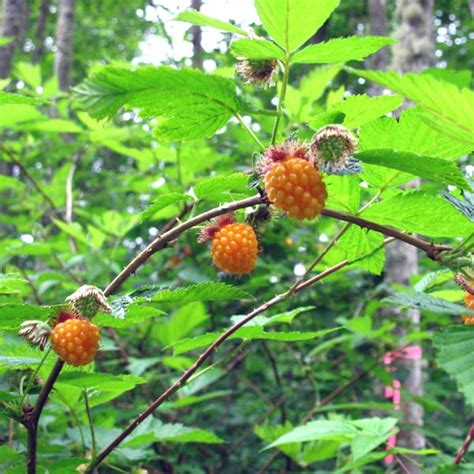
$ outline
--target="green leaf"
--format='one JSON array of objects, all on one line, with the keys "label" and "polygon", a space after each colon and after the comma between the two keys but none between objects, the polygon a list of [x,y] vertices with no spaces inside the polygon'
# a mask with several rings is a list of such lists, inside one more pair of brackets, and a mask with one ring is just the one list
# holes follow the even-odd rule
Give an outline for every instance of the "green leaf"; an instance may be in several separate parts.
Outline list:
[{"label": "green leaf", "polygon": [[148,418],[135,430],[131,438],[126,441],[123,446],[128,448],[132,447],[136,447],[158,441],[161,442],[177,442],[184,443],[191,442],[213,444],[222,443],[223,440],[211,432],[197,428],[187,427],[179,423],[164,423],[155,418]]},{"label": "green leaf", "polygon": [[354,263],[352,267],[361,268],[369,272],[379,275],[382,273],[384,265],[384,251],[383,246],[384,236],[378,232],[368,231],[352,224],[341,238],[338,244],[345,253],[348,261],[354,261],[365,255],[368,255]]},{"label": "green leaf", "polygon": [[334,10],[339,4],[339,0],[255,0],[255,5],[259,16],[265,29],[275,41],[289,52],[293,51],[299,47],[315,33],[325,22]]},{"label": "green leaf", "polygon": [[430,157],[417,155],[417,154],[386,149],[377,149],[357,153],[353,155],[362,162],[385,167],[413,174],[422,178],[430,179],[443,185],[452,185],[460,187],[462,189],[470,189],[466,180],[456,164],[451,161]]},{"label": "green leaf", "polygon": [[[313,332],[302,332],[298,331],[280,332],[265,332],[262,326],[244,326],[231,335],[228,340],[244,339],[248,341],[253,340],[268,340],[284,342],[295,342],[299,341],[310,340],[321,337],[341,329],[340,327]],[[174,355],[177,355],[212,344],[223,333],[206,333],[194,338],[183,339],[177,342],[172,345]]]},{"label": "green leaf", "polygon": [[177,204],[184,201],[193,199],[189,195],[176,192],[169,192],[171,193],[164,194],[155,199],[151,205],[147,209],[142,212],[140,217],[142,222],[148,220],[152,219],[156,213],[162,210],[171,205]]},{"label": "green leaf", "polygon": [[363,217],[379,224],[393,226],[401,230],[425,235],[431,237],[461,237],[469,235],[472,231],[472,222],[454,208],[440,196],[423,191],[408,190],[374,204],[363,213]]},{"label": "green leaf", "polygon": [[360,203],[360,197],[361,189],[359,183],[359,178],[356,176],[326,176],[324,180],[328,191],[328,198],[326,203],[326,207],[354,214],[358,211]]},{"label": "green leaf", "polygon": [[310,121],[314,122],[314,116],[315,110],[321,110],[314,105],[316,101],[322,97],[326,89],[330,86],[331,82],[341,69],[340,65],[315,67],[306,75],[302,78],[298,88],[288,85],[285,101],[285,108],[289,113],[291,119],[297,122],[306,121]]},{"label": "green leaf", "polygon": [[125,315],[123,318],[119,318],[110,314],[100,313],[94,317],[94,323],[100,326],[110,327],[119,329],[122,328],[127,328],[141,323],[155,317],[164,315],[164,312],[156,308],[147,305],[145,304],[135,303],[127,306]]},{"label": "green leaf", "polygon": [[360,457],[373,450],[387,439],[393,432],[393,428],[398,420],[394,418],[388,418],[382,419],[374,417],[365,419],[355,420],[324,420],[312,421],[296,428],[280,437],[264,449],[268,449],[290,443],[297,443],[324,440],[347,441],[351,441],[351,445],[354,459]]},{"label": "green leaf", "polygon": [[10,37],[3,37],[1,38],[0,39],[0,46],[4,46],[12,42],[16,38]]},{"label": "green leaf", "polygon": [[224,442],[220,437],[208,431],[201,429],[186,427],[179,423],[177,424],[164,424],[163,427],[155,432],[157,441],[168,442],[192,443],[215,444],[219,444]]},{"label": "green leaf", "polygon": [[18,104],[37,105],[45,101],[35,98],[12,93],[7,93],[0,90],[0,105],[13,104]]},{"label": "green leaf", "polygon": [[39,64],[33,64],[25,62],[20,62],[15,65],[15,75],[20,79],[30,86],[34,90],[41,86],[42,82],[41,67]]},{"label": "green leaf", "polygon": [[78,101],[93,117],[100,118],[113,116],[121,108],[131,109],[138,108],[143,118],[159,118],[156,131],[159,138],[165,140],[191,140],[213,135],[216,130],[223,127],[232,116],[242,107],[236,93],[233,81],[220,76],[207,74],[197,70],[187,69],[178,70],[165,66],[157,67],[145,66],[135,70],[114,66],[105,66],[93,73],[91,77],[75,89],[75,94]]},{"label": "green leaf", "polygon": [[423,119],[419,107],[404,110],[398,122],[395,118],[384,117],[362,126],[359,133],[359,152],[374,149],[390,149],[446,159],[457,159],[471,152],[471,147],[458,142],[445,134],[429,127]]},{"label": "green leaf", "polygon": [[[38,348],[34,348],[23,342],[16,344],[2,344],[0,347],[0,367],[7,367],[11,370],[20,370],[37,366],[40,362],[44,355]],[[55,353],[50,353],[45,362],[44,366],[48,368],[52,366],[56,358]]]},{"label": "green leaf", "polygon": [[83,389],[92,389],[104,391],[126,391],[131,390],[138,385],[147,382],[144,378],[139,377],[135,375],[114,375],[106,373],[92,373],[77,371],[66,373],[62,373],[58,379],[58,383],[67,385]]},{"label": "green leaf", "polygon": [[49,474],[63,474],[67,472],[78,472],[77,468],[81,465],[87,464],[88,462],[87,458],[73,457],[69,457],[65,459],[60,459],[55,461],[51,463],[47,463],[44,467],[44,472],[47,472]]},{"label": "green leaf", "polygon": [[285,61],[285,56],[284,51],[279,47],[270,41],[263,39],[240,39],[233,42],[230,48],[231,52],[235,57],[239,58],[241,57],[253,60],[279,59]]},{"label": "green leaf", "polygon": [[397,418],[387,418],[383,419],[377,418],[357,420],[352,422],[356,427],[362,429],[362,433],[353,439],[351,445],[353,460],[358,460],[376,448],[381,444],[387,440],[390,435],[394,433],[393,429],[397,422]]},{"label": "green leaf", "polygon": [[376,36],[366,36],[362,37],[354,36],[353,37],[332,39],[328,41],[308,46],[294,54],[292,58],[292,63],[317,64],[342,63],[353,60],[361,60],[374,53],[385,46],[396,42],[393,38],[380,37]]},{"label": "green leaf", "polygon": [[[284,425],[280,424],[272,425],[267,421],[262,425],[257,425],[254,429],[254,433],[261,439],[267,442],[272,442],[289,432],[293,430],[293,425],[287,421]],[[301,445],[298,443],[291,443],[286,445],[280,445],[278,449],[288,456],[296,460],[299,453],[301,449]]]},{"label": "green leaf", "polygon": [[215,282],[207,282],[189,286],[185,288],[179,288],[160,291],[155,294],[151,299],[152,302],[167,303],[174,302],[185,303],[197,301],[220,301],[244,299],[252,299],[252,296],[248,293],[240,289],[223,283]]},{"label": "green leaf", "polygon": [[426,69],[421,73],[428,74],[440,80],[451,83],[455,85],[460,88],[466,87],[469,88],[471,84],[472,78],[472,71],[467,69],[461,70],[452,69],[446,68],[440,69],[442,68],[433,67]]},{"label": "green leaf", "polygon": [[45,321],[54,316],[59,312],[61,305],[53,306],[36,306],[28,304],[0,304],[0,329],[18,331],[21,324],[26,320],[38,320]]},{"label": "green leaf", "polygon": [[180,13],[176,18],[177,21],[188,22],[196,25],[215,28],[220,30],[247,36],[246,31],[230,23],[225,22],[205,15],[193,9],[190,9]]},{"label": "green leaf", "polygon": [[162,323],[156,327],[154,333],[159,341],[164,345],[169,345],[185,337],[192,332],[192,330],[208,320],[209,316],[206,311],[206,309],[202,302],[198,301],[181,306],[168,321]]},{"label": "green leaf", "polygon": [[21,123],[21,129],[27,131],[36,131],[50,133],[82,133],[85,131],[73,122],[68,120],[56,119],[49,119],[47,120],[29,123]]},{"label": "green leaf", "polygon": [[460,390],[464,395],[470,405],[474,407],[474,329],[470,326],[463,326],[459,325],[446,328],[439,332],[434,334],[433,343],[436,350],[436,359],[439,365],[450,375],[454,378]]},{"label": "green leaf", "polygon": [[212,201],[224,201],[233,197],[234,193],[237,193],[243,197],[253,194],[253,191],[248,187],[249,176],[243,173],[235,173],[227,176],[212,176],[198,183],[194,188],[195,195],[200,199]]},{"label": "green leaf", "polygon": [[[306,306],[304,307],[300,307],[292,310],[277,314],[273,316],[269,317],[263,317],[260,320],[260,325],[265,326],[271,325],[277,323],[281,323],[292,324],[294,318],[304,312],[312,311],[316,306]],[[258,318],[256,318],[250,322],[254,321]]]},{"label": "green leaf", "polygon": [[281,436],[264,449],[268,449],[290,443],[296,443],[320,440],[335,440],[348,441],[358,434],[359,432],[350,422],[342,421],[318,420],[320,421],[312,421],[304,425],[295,428],[291,431]]},{"label": "green leaf", "polygon": [[449,301],[431,296],[431,295],[419,292],[405,293],[397,292],[383,300],[385,302],[400,306],[415,308],[432,312],[444,314],[459,315],[466,314],[474,316],[474,310],[471,310],[460,304],[456,304]]},{"label": "green leaf", "polygon": [[166,402],[161,405],[160,411],[167,411],[181,408],[186,407],[214,399],[231,395],[233,391],[227,390],[221,390],[219,391],[209,392],[202,395],[192,395],[183,397],[171,402]]},{"label": "green leaf", "polygon": [[424,117],[430,126],[451,136],[455,139],[472,147],[474,146],[474,91],[465,88],[461,89],[450,83],[437,79],[429,74],[409,74],[401,75],[394,72],[382,72],[368,71],[349,69],[353,72],[362,77],[383,85],[413,101],[420,105],[425,112]]},{"label": "green leaf", "polygon": [[347,128],[357,128],[381,116],[398,109],[402,103],[403,98],[400,96],[388,96],[370,97],[366,95],[356,95],[348,97],[341,102],[337,103],[333,106],[333,110],[343,113],[345,116],[343,123]]}]

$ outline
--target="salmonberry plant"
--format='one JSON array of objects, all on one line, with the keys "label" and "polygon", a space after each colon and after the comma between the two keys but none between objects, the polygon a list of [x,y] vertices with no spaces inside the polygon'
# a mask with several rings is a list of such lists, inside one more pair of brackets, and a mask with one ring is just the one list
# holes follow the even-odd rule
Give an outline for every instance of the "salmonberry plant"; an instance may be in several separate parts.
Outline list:
[{"label": "salmonberry plant", "polygon": [[[138,472],[133,466],[175,472],[255,472],[285,463],[288,472],[358,472],[362,469],[384,470],[384,457],[418,455],[417,462],[432,466],[453,462],[458,444],[438,444],[432,449],[412,451],[388,442],[406,423],[369,385],[359,392],[354,384],[371,375],[374,386],[391,385],[392,372],[383,368],[384,355],[427,343],[427,370],[443,378],[435,364],[451,375],[469,404],[474,400],[473,195],[464,165],[474,148],[474,93],[463,76],[448,71],[401,75],[346,66],[349,61],[360,61],[394,42],[391,38],[368,36],[347,37],[306,45],[339,4],[338,0],[254,0],[263,30],[250,32],[189,9],[175,20],[221,30],[233,36],[230,48],[236,71],[220,67],[212,74],[196,69],[159,66],[100,65],[67,97],[56,99],[57,115],[71,113],[69,119],[46,118],[54,97],[37,96],[27,85],[25,94],[0,92],[1,124],[8,131],[0,152],[23,179],[4,178],[14,235],[3,243],[0,318],[1,435],[6,444],[0,447],[0,471],[9,473],[28,472]],[[408,287],[380,285],[385,249],[396,240],[418,250],[421,270]],[[386,95],[349,94],[333,86],[343,75],[382,85]],[[418,308],[428,321],[423,330],[404,320],[383,320],[383,308]],[[395,323],[407,326],[401,340],[394,331]],[[443,403],[430,393],[430,403],[438,409]],[[457,427],[464,436],[470,426]],[[111,166],[114,157],[124,164]],[[421,177],[418,187],[409,184]]]}]

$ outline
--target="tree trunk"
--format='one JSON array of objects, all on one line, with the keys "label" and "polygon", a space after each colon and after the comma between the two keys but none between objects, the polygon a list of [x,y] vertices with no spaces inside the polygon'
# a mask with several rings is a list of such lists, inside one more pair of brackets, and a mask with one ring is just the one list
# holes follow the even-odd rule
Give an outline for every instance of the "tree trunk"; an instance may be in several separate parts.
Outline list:
[{"label": "tree trunk", "polygon": [[[368,0],[369,24],[369,30],[371,35],[380,36],[387,36],[388,34],[387,4],[386,0]],[[386,46],[368,58],[365,62],[365,64],[368,69],[379,70],[386,70],[389,65],[389,51]],[[384,87],[376,83],[371,83],[367,90],[368,95],[377,96],[382,95]]]},{"label": "tree trunk", "polygon": [[[202,31],[200,26],[194,25],[191,28],[191,36],[192,40],[193,50],[192,67],[202,69],[203,64],[202,55],[203,51],[202,46]],[[202,4],[202,0],[191,0],[191,8],[195,9],[196,11],[200,11]]]},{"label": "tree trunk", "polygon": [[3,0],[2,10],[1,37],[10,37],[15,39],[5,46],[0,47],[0,78],[6,78],[10,73],[15,49],[21,44],[21,40],[24,33],[27,20],[25,16],[27,12],[27,6],[24,0]]},{"label": "tree trunk", "polygon": [[49,0],[42,0],[41,4],[37,23],[36,28],[35,42],[35,46],[32,57],[32,62],[35,64],[39,62],[42,56],[44,49],[44,42],[45,32],[49,10]]},{"label": "tree trunk", "polygon": [[[419,72],[434,64],[434,38],[432,29],[433,19],[433,0],[397,0],[396,16],[398,21],[398,27],[394,35],[398,41],[393,48],[393,68],[399,72]],[[400,284],[408,286],[410,277],[418,272],[418,259],[416,249],[400,242],[396,242],[387,248],[387,259],[385,279],[388,284]],[[419,430],[423,425],[423,409],[418,403],[402,400],[401,408],[404,415],[404,422],[408,425],[407,429],[401,431],[399,437],[399,445],[412,449],[422,449],[425,445],[425,438]],[[421,359],[405,359],[397,365],[408,374],[402,382],[403,388],[415,396],[423,396],[423,368]],[[417,330],[420,320],[420,314],[418,310],[411,310],[404,312],[397,310],[392,310],[390,316],[401,321],[396,330],[397,336],[402,337],[410,330]],[[420,473],[419,467],[414,463],[408,463],[403,467],[411,473]],[[419,187],[419,180],[414,180],[408,187]]]},{"label": "tree trunk", "polygon": [[[388,32],[387,5],[386,0],[368,0],[368,7],[370,26],[370,34],[376,36],[386,36]],[[386,70],[389,64],[389,52],[388,48],[383,48],[371,56],[370,57],[367,62],[368,66],[372,69],[379,70]]]},{"label": "tree trunk", "polygon": [[59,12],[56,30],[56,45],[57,49],[54,66],[54,71],[58,78],[59,86],[62,91],[68,91],[70,84],[70,74],[72,61],[73,43],[73,35],[75,11],[75,0],[60,0],[59,7]]},{"label": "tree trunk", "polygon": [[433,21],[433,8],[434,0],[397,0],[397,4],[396,13],[399,25],[394,35],[398,41],[393,47],[393,68],[399,72],[419,72],[434,65],[434,44]]}]

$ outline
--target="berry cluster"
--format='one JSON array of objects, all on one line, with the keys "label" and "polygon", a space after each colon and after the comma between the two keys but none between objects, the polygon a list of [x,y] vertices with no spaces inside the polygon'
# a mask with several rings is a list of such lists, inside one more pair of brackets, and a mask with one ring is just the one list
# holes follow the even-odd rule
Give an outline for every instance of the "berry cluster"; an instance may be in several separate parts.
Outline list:
[{"label": "berry cluster", "polygon": [[[314,219],[322,212],[328,195],[320,170],[330,173],[350,174],[361,170],[352,156],[357,144],[356,139],[343,126],[328,126],[320,130],[315,134],[311,143],[303,143],[293,139],[288,140],[278,146],[271,146],[263,153],[258,165],[258,171],[263,180],[267,197],[273,207],[284,212],[290,217],[299,220]],[[211,241],[211,252],[214,264],[220,269],[230,274],[239,275],[251,272],[255,267],[258,250],[258,242],[253,228],[247,224],[235,223],[233,213],[218,218],[202,230],[198,242]]]},{"label": "berry cluster", "polygon": [[300,158],[288,158],[276,163],[265,176],[264,180],[269,200],[279,209],[285,211],[289,216],[298,220],[309,219],[313,219],[322,212],[327,195],[326,188],[322,180],[321,174],[314,167],[311,163]]},{"label": "berry cluster", "polygon": [[53,349],[63,361],[71,365],[78,366],[86,365],[94,360],[100,341],[99,328],[89,320],[74,317],[65,320],[64,322],[60,322],[52,329],[51,336],[51,341]]},{"label": "berry cluster", "polygon": [[257,236],[252,226],[244,223],[235,222],[233,212],[214,219],[211,224],[205,227],[201,232],[199,239],[200,243],[211,240],[211,253],[213,261],[216,267],[227,273],[238,275],[249,273],[255,268],[258,251],[258,241]]},{"label": "berry cluster", "polygon": [[260,172],[263,176],[267,195],[270,201],[276,208],[286,212],[289,216],[298,220],[313,219],[322,212],[327,196],[326,188],[319,171],[314,165],[311,152],[307,145],[293,140],[289,140],[281,145],[270,147],[263,156],[259,165]]}]

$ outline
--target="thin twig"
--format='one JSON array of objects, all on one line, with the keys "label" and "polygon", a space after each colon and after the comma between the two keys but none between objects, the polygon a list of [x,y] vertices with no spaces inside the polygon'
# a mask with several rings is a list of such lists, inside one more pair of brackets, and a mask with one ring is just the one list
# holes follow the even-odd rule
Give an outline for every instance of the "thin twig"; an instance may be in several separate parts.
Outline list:
[{"label": "thin twig", "polygon": [[[73,221],[73,213],[74,201],[73,186],[74,176],[79,162],[82,156],[82,151],[77,151],[72,158],[72,163],[67,175],[66,182],[66,206],[64,214],[64,221],[70,225]],[[70,234],[68,238],[71,251],[76,254],[78,250],[78,244],[76,240]]]},{"label": "thin twig", "polygon": [[50,197],[43,189],[36,179],[31,175],[29,171],[24,165],[20,159],[10,150],[4,146],[0,144],[0,150],[7,155],[12,163],[19,167],[24,176],[28,179],[36,190],[42,197],[51,209],[56,215],[61,216],[60,212]]},{"label": "thin twig", "polygon": [[18,267],[21,273],[25,279],[28,283],[32,291],[33,296],[35,301],[38,305],[42,305],[44,304],[38,292],[34,283],[27,273],[25,269],[21,267]]},{"label": "thin twig", "polygon": [[274,145],[276,141],[277,136],[280,122],[283,112],[283,105],[285,100],[287,88],[289,80],[290,60],[289,53],[287,53],[286,58],[284,64],[284,68],[281,89],[277,109],[277,114],[274,125],[271,138],[271,144]]},{"label": "thin twig", "polygon": [[[278,394],[281,395],[282,389],[281,377],[279,371],[278,367],[277,360],[270,349],[265,341],[261,341],[261,346],[269,361],[272,368],[273,373],[278,391]],[[287,417],[285,405],[283,402],[280,406],[281,422],[283,425],[286,421]]]},{"label": "thin twig", "polygon": [[[101,452],[93,462],[91,462],[85,472],[90,473],[97,466],[132,432],[149,416],[167,399],[186,383],[187,381],[211,355],[222,344],[233,334],[240,328],[260,314],[284,300],[288,298],[288,293],[283,293],[274,297],[258,307],[237,322],[218,337],[196,360],[193,365],[186,370],[175,383],[174,383],[164,392],[142,413],[138,416],[105,448]],[[313,284],[338,270],[350,262],[345,261],[327,269],[323,272],[311,279]],[[309,286],[302,284],[296,288],[295,293],[296,293]]]},{"label": "thin twig", "polygon": [[451,246],[432,244],[416,237],[409,235],[398,230],[363,219],[359,217],[342,213],[329,209],[324,209],[322,212],[323,215],[352,223],[357,225],[360,227],[375,231],[395,238],[408,244],[420,249],[426,253],[426,255],[434,260],[439,260],[439,257],[442,252],[451,250]]},{"label": "thin twig", "polygon": [[47,351],[44,354],[38,365],[29,379],[26,388],[24,389],[23,394],[19,405],[21,411],[22,408],[25,400],[27,396],[30,391],[33,384],[38,374],[40,369],[44,363],[46,359],[50,353],[52,348],[50,346]]},{"label": "thin twig", "polygon": [[9,421],[8,436],[8,447],[12,449],[13,449],[14,443],[15,423],[12,417]]},{"label": "thin twig", "polygon": [[[103,292],[107,296],[113,294],[123,283],[155,253],[177,238],[186,231],[210,219],[235,210],[266,203],[266,196],[256,195],[249,198],[232,202],[210,210],[198,215],[160,235],[133,259],[109,285]],[[260,306],[222,334],[217,340],[202,353],[191,367],[183,373],[181,377],[161,395],[141,414],[108,446],[99,454],[95,461],[90,464],[86,472],[91,472],[97,466],[147,417],[159,406],[182,386],[226,339],[246,323],[264,311],[290,296],[288,292],[276,296]],[[323,214],[392,236],[423,250],[432,258],[437,259],[442,251],[450,249],[446,246],[437,246],[390,228],[353,216],[346,215],[333,210],[324,210]],[[40,394],[37,405],[33,413],[36,424],[48,395],[61,370],[63,363],[59,360],[55,366]],[[301,283],[294,289],[294,293],[301,291],[314,283],[351,263],[345,260],[308,280]],[[32,456],[36,456],[36,444]]]},{"label": "thin twig", "polygon": [[74,196],[73,195],[73,186],[74,176],[79,162],[82,156],[82,151],[78,151],[73,155],[72,159],[72,163],[67,175],[66,182],[66,206],[64,216],[64,221],[67,223],[71,223],[73,219]]},{"label": "thin twig", "polygon": [[245,122],[239,113],[236,113],[235,116],[236,118],[242,126],[252,138],[258,146],[259,147],[261,151],[265,150],[265,146],[263,144],[257,136],[252,130]]},{"label": "thin twig", "polygon": [[163,248],[170,242],[177,238],[186,231],[200,224],[220,215],[236,210],[261,204],[265,201],[260,195],[257,195],[238,201],[231,202],[205,212],[196,216],[160,235],[153,241],[131,261],[113,281],[109,285],[103,292],[107,296],[113,294],[129,277],[155,253]]},{"label": "thin twig", "polygon": [[454,465],[458,465],[461,461],[468,450],[471,444],[474,439],[474,423],[473,423],[470,428],[457,454],[453,462]]},{"label": "thin twig", "polygon": [[94,459],[97,451],[97,447],[94,428],[92,415],[88,396],[87,389],[84,389],[83,392],[85,407],[90,429],[91,438],[92,450],[92,459]]}]

